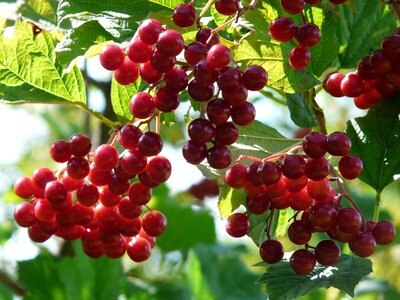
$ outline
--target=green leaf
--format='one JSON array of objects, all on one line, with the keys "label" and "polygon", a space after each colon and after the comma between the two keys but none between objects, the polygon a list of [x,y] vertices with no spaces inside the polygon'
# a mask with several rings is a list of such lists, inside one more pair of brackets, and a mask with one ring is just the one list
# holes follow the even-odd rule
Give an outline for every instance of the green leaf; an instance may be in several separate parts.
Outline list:
[{"label": "green leaf", "polygon": [[286,260],[268,267],[267,272],[260,277],[257,282],[266,284],[269,297],[270,300],[285,300],[293,299],[306,294],[316,289],[321,288],[335,287],[346,292],[348,294],[353,297],[355,287],[362,277],[372,272],[372,262],[368,259],[359,258],[359,257],[342,254],[339,262],[333,267],[326,267],[319,265],[316,266],[313,272],[306,276],[299,276],[292,270],[288,261]]},{"label": "green leaf", "polygon": [[[267,219],[270,214],[270,211],[266,211],[266,212],[260,215],[251,214],[249,215],[250,225],[250,229],[248,234],[247,235],[252,239],[254,243],[258,246],[266,239],[266,223]],[[279,213],[274,215],[279,217]]]},{"label": "green leaf", "polygon": [[111,93],[111,101],[113,109],[119,120],[123,123],[130,121],[133,117],[130,111],[129,106],[131,98],[139,91],[145,90],[144,89],[145,84],[138,78],[134,84],[128,85],[122,85],[118,84],[113,76],[112,80]]},{"label": "green leaf", "polygon": [[234,189],[227,185],[224,185],[220,190],[220,194],[218,203],[218,207],[220,214],[222,218],[226,218],[227,217],[242,204],[245,204],[246,200],[246,195],[243,189]]},{"label": "green leaf", "polygon": [[260,300],[265,299],[265,295],[261,292],[260,287],[254,284],[258,275],[250,271],[239,257],[240,254],[244,252],[242,247],[224,247],[219,245],[213,246],[199,245],[195,247],[194,252],[200,261],[204,287],[212,292],[213,298],[206,297],[200,298],[195,297],[192,299],[202,299],[206,300],[213,299],[236,300]]},{"label": "green leaf", "polygon": [[95,260],[88,257],[82,252],[80,243],[75,242],[75,246],[76,256],[72,258],[68,257],[56,258],[44,253],[32,260],[22,261],[18,262],[18,276],[20,281],[29,290],[29,296],[25,299],[58,299],[73,300],[77,299],[98,300],[116,299],[120,293],[120,287],[118,283],[123,276],[121,260],[111,260],[105,257]]},{"label": "green leaf", "polygon": [[165,252],[177,250],[186,251],[190,248],[199,243],[214,243],[216,238],[215,227],[214,221],[208,210],[201,208],[193,209],[191,204],[188,200],[186,203],[178,203],[176,200],[169,197],[168,190],[162,186],[157,188],[154,192],[150,205],[153,209],[157,209],[163,212],[167,219],[167,227],[165,233],[157,239],[157,245]]},{"label": "green leaf", "polygon": [[348,121],[346,131],[352,141],[351,154],[358,156],[363,162],[364,168],[359,178],[366,183],[375,189],[378,193],[397,178],[400,173],[400,160],[399,156],[400,148],[400,122],[399,118],[400,108],[400,102],[398,96],[397,97],[383,101],[371,109],[365,117],[361,117]]},{"label": "green leaf", "polygon": [[65,67],[78,56],[85,55],[85,59],[99,54],[106,41],[112,40],[113,36],[108,32],[96,21],[89,21],[74,29],[69,30],[62,40],[58,43],[55,50],[60,61]]},{"label": "green leaf", "polygon": [[297,93],[293,94],[287,94],[287,103],[292,121],[297,125],[304,128],[314,127],[318,124],[316,120],[312,110],[306,98],[305,93]]},{"label": "green leaf", "polygon": [[254,121],[251,125],[243,127],[241,126],[237,126],[239,130],[239,137],[236,143],[231,146],[231,151],[234,159],[236,159],[243,154],[254,156],[262,159],[272,154],[286,151],[295,145],[299,143],[300,140],[296,139],[287,139],[275,129],[258,121]]},{"label": "green leaf", "polygon": [[278,238],[283,236],[286,235],[287,231],[287,229],[289,226],[290,225],[289,220],[294,216],[295,212],[295,211],[290,208],[286,208],[288,209],[279,210],[279,218],[276,227],[275,232],[275,236]]},{"label": "green leaf", "polygon": [[254,64],[262,66],[268,73],[269,78],[268,85],[271,87],[290,93],[305,91],[320,83],[306,70],[298,71],[291,68],[288,62],[288,56],[292,47],[289,43],[280,44],[271,40],[270,36],[265,36],[262,40],[253,34],[241,42],[233,51],[234,57],[237,62],[241,63],[243,67]]},{"label": "green leaf", "polygon": [[44,31],[34,36],[31,24],[20,21],[16,23],[14,37],[10,38],[0,35],[0,101],[7,102],[36,102],[40,103],[63,102],[75,102],[86,103],[86,93],[81,73],[77,67],[72,68],[71,72],[65,72],[55,56],[54,47],[54,42],[51,36],[48,32]]},{"label": "green leaf", "polygon": [[123,0],[119,1],[101,0],[61,0],[58,9],[59,24],[63,25],[71,20],[77,21],[79,23],[96,20],[112,35],[116,41],[120,42],[126,39],[131,39],[135,32],[138,26],[138,21],[142,21],[148,16],[150,12],[156,12],[162,10],[171,10],[181,3],[181,1],[175,0]]},{"label": "green leaf", "polygon": [[58,1],[54,0],[22,0],[24,1],[19,1],[19,5],[17,9],[17,13],[23,16],[23,18],[35,23],[41,27],[45,28],[50,30],[55,28],[57,23],[57,11]]},{"label": "green leaf", "polygon": [[392,32],[396,25],[396,16],[391,10],[389,5],[383,5],[378,1],[353,0],[353,7],[342,5],[335,7],[339,12],[341,19],[337,24],[338,28],[338,38],[344,48],[339,57],[342,68],[353,68],[362,57],[369,55],[371,50],[376,50],[380,48],[381,41]]}]

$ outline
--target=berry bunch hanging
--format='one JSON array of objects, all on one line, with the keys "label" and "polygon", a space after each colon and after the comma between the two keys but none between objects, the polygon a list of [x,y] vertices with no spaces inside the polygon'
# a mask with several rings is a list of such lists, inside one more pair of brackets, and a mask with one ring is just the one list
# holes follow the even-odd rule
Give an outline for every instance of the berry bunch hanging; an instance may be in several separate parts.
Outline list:
[{"label": "berry bunch hanging", "polygon": [[[225,182],[234,189],[244,188],[246,194],[245,213],[239,212],[234,213],[227,218],[226,229],[228,234],[236,238],[244,236],[249,233],[250,225],[249,215],[261,215],[267,211],[271,211],[266,220],[266,240],[259,245],[261,258],[267,263],[272,264],[279,262],[284,256],[284,249],[280,242],[271,238],[270,227],[273,216],[276,210],[291,209],[296,212],[288,229],[288,237],[293,244],[305,247],[292,253],[289,264],[298,275],[305,275],[312,272],[317,262],[322,265],[329,266],[335,265],[340,259],[340,250],[334,241],[348,243],[352,252],[361,257],[368,257],[374,253],[376,244],[388,244],[394,240],[395,234],[395,227],[389,221],[366,222],[353,199],[344,190],[342,180],[334,168],[325,156],[328,155],[340,157],[338,168],[340,175],[346,180],[353,180],[359,176],[363,166],[362,162],[358,157],[350,155],[351,141],[344,132],[334,132],[327,136],[316,132],[312,132],[304,137],[301,146],[296,146],[286,153],[277,153],[262,160],[244,155],[232,166],[225,172]],[[327,238],[319,242],[315,247],[308,244],[313,232],[323,232],[327,234]],[[347,198],[353,207],[342,207],[342,198]],[[246,158],[254,161],[248,165],[241,164]],[[332,187],[332,182],[336,182],[337,188]]]},{"label": "berry bunch hanging", "polygon": [[400,66],[398,60],[400,56],[400,30],[398,27],[393,33],[382,41],[381,49],[374,51],[368,56],[359,61],[356,71],[345,75],[339,72],[334,72],[327,75],[324,80],[323,85],[325,90],[331,95],[335,97],[342,97],[344,96],[354,98],[354,104],[360,109],[368,109],[381,101],[384,97],[393,97],[399,91],[400,85]]}]

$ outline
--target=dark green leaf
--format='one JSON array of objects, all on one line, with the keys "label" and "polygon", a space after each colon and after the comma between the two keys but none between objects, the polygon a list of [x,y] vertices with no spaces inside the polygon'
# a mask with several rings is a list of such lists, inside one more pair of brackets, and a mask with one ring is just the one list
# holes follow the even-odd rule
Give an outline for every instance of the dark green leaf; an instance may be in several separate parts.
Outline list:
[{"label": "dark green leaf", "polygon": [[65,72],[55,56],[54,47],[54,42],[51,36],[48,32],[44,31],[34,36],[31,24],[23,22],[17,22],[15,28],[14,37],[10,38],[0,35],[0,99],[5,102],[39,102],[43,103],[60,102],[75,102],[86,103],[86,93],[81,73],[77,67],[72,68],[71,72]]},{"label": "dark green leaf", "polygon": [[227,185],[224,185],[220,190],[220,194],[218,203],[218,207],[221,217],[225,218],[229,216],[234,210],[238,208],[241,204],[245,204],[246,200],[246,195],[243,189],[234,189]]},{"label": "dark green leaf", "polygon": [[400,146],[400,123],[399,119],[400,107],[400,102],[397,96],[394,98],[383,101],[371,109],[365,117],[361,117],[348,121],[346,131],[352,141],[351,153],[357,156],[363,160],[364,168],[359,178],[371,186],[378,192],[382,191],[386,186],[395,180],[400,172],[400,160],[399,156]]},{"label": "dark green leaf", "polygon": [[292,121],[297,125],[301,127],[306,128],[312,127],[318,125],[314,115],[309,103],[306,98],[305,93],[296,93],[294,94],[287,94],[287,103]]},{"label": "dark green leaf", "polygon": [[62,40],[57,44],[56,48],[57,56],[62,64],[66,66],[72,61],[79,56],[85,55],[85,59],[99,54],[105,42],[113,39],[113,36],[108,32],[96,21],[91,21],[85,23],[78,27],[74,29],[69,30]]},{"label": "dark green leaf", "polygon": [[162,211],[165,215],[167,219],[167,228],[164,234],[157,239],[157,245],[164,251],[168,251],[179,250],[186,251],[190,248],[199,243],[214,243],[216,238],[215,227],[213,219],[210,214],[206,209],[193,209],[190,203],[179,203],[168,196],[168,191],[166,188],[158,187],[154,192],[150,205],[153,208]]},{"label": "dark green leaf", "polygon": [[208,300],[213,299],[217,300],[221,299],[228,300],[258,300],[265,299],[265,295],[260,290],[258,286],[253,283],[258,276],[249,270],[245,265],[242,260],[238,259],[241,249],[239,248],[215,246],[212,247],[200,245],[195,248],[195,254],[199,259],[201,266],[201,272],[204,284],[199,288],[211,290],[213,298],[205,297],[204,292],[202,298],[195,297],[194,299],[201,299]]},{"label": "dark green leaf", "polygon": [[66,257],[59,258],[53,257],[47,254],[43,254],[32,260],[18,262],[18,277],[22,284],[28,289],[29,293],[28,299],[59,299],[74,300],[78,299],[97,300],[103,300],[116,299],[120,292],[119,282],[123,274],[120,260],[111,260],[107,258],[102,258],[95,260],[88,257],[82,252],[80,244],[76,243],[76,250],[77,254],[74,258]]},{"label": "dark green leaf", "polygon": [[146,18],[150,12],[156,12],[162,10],[171,10],[181,3],[179,0],[124,0],[120,1],[100,0],[61,0],[57,12],[60,24],[62,25],[70,20],[76,20],[79,22],[85,22],[95,20],[99,22],[102,27],[112,34],[115,40],[120,42],[126,39],[131,39],[135,32],[138,26],[138,22]]},{"label": "dark green leaf", "polygon": [[340,61],[343,68],[354,68],[355,64],[363,57],[369,54],[371,50],[376,50],[380,48],[380,44],[384,37],[390,34],[396,26],[396,16],[391,10],[389,5],[383,5],[378,1],[353,0],[353,6],[340,5],[331,9],[337,9],[341,19],[337,24],[338,28],[338,37],[341,44],[345,47],[340,56]]},{"label": "dark green leaf", "polygon": [[326,267],[319,265],[316,266],[313,272],[306,276],[299,276],[292,270],[288,261],[282,261],[276,264],[269,266],[266,272],[258,279],[258,283],[266,283],[269,300],[289,300],[306,294],[315,289],[322,288],[335,287],[344,291],[351,296],[354,296],[354,289],[362,277],[372,272],[372,262],[368,259],[359,258],[359,257],[342,254],[340,261],[333,267]]}]

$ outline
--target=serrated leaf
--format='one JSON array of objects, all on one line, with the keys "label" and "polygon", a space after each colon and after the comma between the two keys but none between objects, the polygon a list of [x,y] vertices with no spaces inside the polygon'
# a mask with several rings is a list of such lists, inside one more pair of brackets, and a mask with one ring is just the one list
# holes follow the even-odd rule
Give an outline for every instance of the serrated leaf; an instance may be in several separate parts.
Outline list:
[{"label": "serrated leaf", "polygon": [[269,78],[268,85],[271,87],[290,93],[305,91],[320,83],[319,81],[310,74],[307,69],[298,71],[290,67],[288,60],[288,56],[292,46],[288,44],[280,44],[271,40],[270,36],[265,36],[262,40],[253,34],[241,42],[233,51],[234,57],[236,61],[242,64],[242,68],[253,64],[262,66],[268,73]]},{"label": "serrated leaf", "polygon": [[[311,64],[308,68],[302,71],[297,71],[290,67],[288,60],[290,50],[297,45],[295,42],[280,43],[271,39],[268,30],[270,22],[279,16],[285,16],[287,15],[282,8],[279,0],[257,2],[257,9],[248,12],[243,16],[247,20],[251,22],[254,30],[248,39],[242,41],[235,52],[235,56],[236,60],[240,60],[245,66],[253,63],[261,65],[268,71],[269,77],[268,85],[274,88],[290,93],[305,91],[320,83],[314,76],[319,77],[331,64],[333,59],[337,56],[339,49],[339,43],[336,36],[336,25],[337,19],[333,13],[325,11],[320,7],[313,7],[307,6],[305,10],[307,19],[317,25],[324,33],[321,38],[319,45],[310,49],[312,56]],[[297,25],[302,22],[300,16],[290,15]]]},{"label": "serrated leaf", "polygon": [[57,11],[58,1],[54,0],[25,0],[21,1],[18,1],[17,13],[23,16],[23,18],[30,21],[35,23],[43,28],[50,29],[55,29],[57,22]]},{"label": "serrated leaf", "polygon": [[40,103],[63,102],[75,102],[86,103],[86,93],[81,73],[77,67],[72,68],[71,72],[65,72],[55,56],[54,48],[55,44],[51,36],[48,32],[44,31],[34,35],[31,24],[19,21],[16,24],[13,39],[0,34],[0,99],[4,102],[35,102]]},{"label": "serrated leaf", "polygon": [[138,21],[142,21],[148,16],[150,12],[154,12],[162,10],[171,10],[181,3],[181,1],[175,0],[125,0],[119,1],[99,0],[61,0],[57,12],[60,26],[66,22],[73,21],[80,23],[97,20],[103,28],[113,35],[115,41],[121,42],[126,39],[131,39],[139,25]]},{"label": "serrated leaf", "polygon": [[[55,49],[57,56],[62,64],[66,66],[73,60],[79,56],[83,55],[87,58],[91,57],[100,53],[102,46],[103,48],[104,43],[113,39],[113,36],[108,32],[96,21],[89,21],[74,29],[69,30],[62,40],[58,43]],[[95,48],[98,51],[93,51],[95,45],[100,44],[100,47]],[[90,52],[87,50],[91,49]]]},{"label": "serrated leaf", "polygon": [[288,261],[286,260],[273,265],[269,266],[266,272],[258,279],[257,283],[265,283],[267,287],[267,291],[270,300],[287,300],[299,297],[319,288],[335,287],[344,291],[351,296],[354,296],[354,288],[362,277],[372,272],[372,263],[369,259],[365,259],[353,256],[342,254],[339,262],[334,267],[328,267],[317,265],[312,273],[306,276],[299,276],[292,270]]},{"label": "serrated leaf", "polygon": [[248,126],[237,126],[239,130],[239,137],[236,143],[231,146],[231,151],[234,159],[236,159],[242,154],[251,155],[262,159],[272,154],[286,151],[290,148],[299,143],[299,139],[287,139],[275,129],[258,121],[255,121]]},{"label": "serrated leaf", "polygon": [[365,117],[361,117],[348,121],[346,131],[352,141],[351,154],[355,155],[363,160],[363,170],[359,178],[366,183],[375,189],[378,193],[397,178],[400,173],[400,160],[399,156],[400,148],[400,122],[399,118],[400,108],[400,102],[398,96],[397,97],[383,101],[371,109]]},{"label": "serrated leaf", "polygon": [[396,26],[396,16],[391,10],[389,5],[383,5],[378,1],[353,0],[354,9],[343,4],[334,8],[339,12],[341,20],[337,24],[338,28],[338,37],[340,42],[344,45],[344,49],[339,56],[342,68],[353,68],[359,60],[365,56],[370,54],[370,51],[379,49],[382,40],[391,33]]},{"label": "serrated leaf", "polygon": [[130,111],[129,107],[130,101],[134,94],[135,94],[139,91],[145,90],[144,89],[145,84],[138,78],[134,84],[126,85],[122,85],[118,84],[113,76],[111,90],[111,101],[113,109],[119,120],[123,123],[130,121],[133,117]]},{"label": "serrated leaf", "polygon": [[227,217],[242,204],[245,204],[246,200],[246,195],[243,189],[234,189],[227,185],[224,185],[220,190],[220,194],[218,203],[218,207],[220,214],[222,218],[226,218]]},{"label": "serrated leaf", "polygon": [[292,121],[300,127],[307,128],[315,126],[318,124],[316,120],[312,110],[306,98],[305,93],[297,93],[293,94],[287,94],[287,103]]}]

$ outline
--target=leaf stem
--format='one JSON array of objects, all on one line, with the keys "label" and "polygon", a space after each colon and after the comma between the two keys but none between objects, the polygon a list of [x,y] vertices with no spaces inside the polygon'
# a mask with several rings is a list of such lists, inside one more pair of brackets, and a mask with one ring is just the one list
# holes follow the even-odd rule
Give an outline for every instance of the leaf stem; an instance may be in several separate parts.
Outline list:
[{"label": "leaf stem", "polygon": [[379,212],[381,197],[381,193],[379,192],[378,191],[375,199],[375,202],[374,213],[373,220],[374,222],[378,222],[379,218]]},{"label": "leaf stem", "polygon": [[27,295],[28,293],[28,291],[18,282],[9,275],[8,272],[5,271],[0,269],[0,282],[2,283],[16,295],[23,297]]},{"label": "leaf stem", "polygon": [[200,23],[200,19],[204,16],[211,6],[215,1],[216,0],[208,0],[208,1],[204,6],[201,12],[200,13],[197,18],[197,25],[200,29],[201,28]]},{"label": "leaf stem", "polygon": [[326,135],[327,133],[326,122],[324,113],[322,109],[315,100],[315,90],[313,87],[313,89],[307,92],[306,91],[306,96],[310,104],[316,119],[317,120],[320,132]]}]

